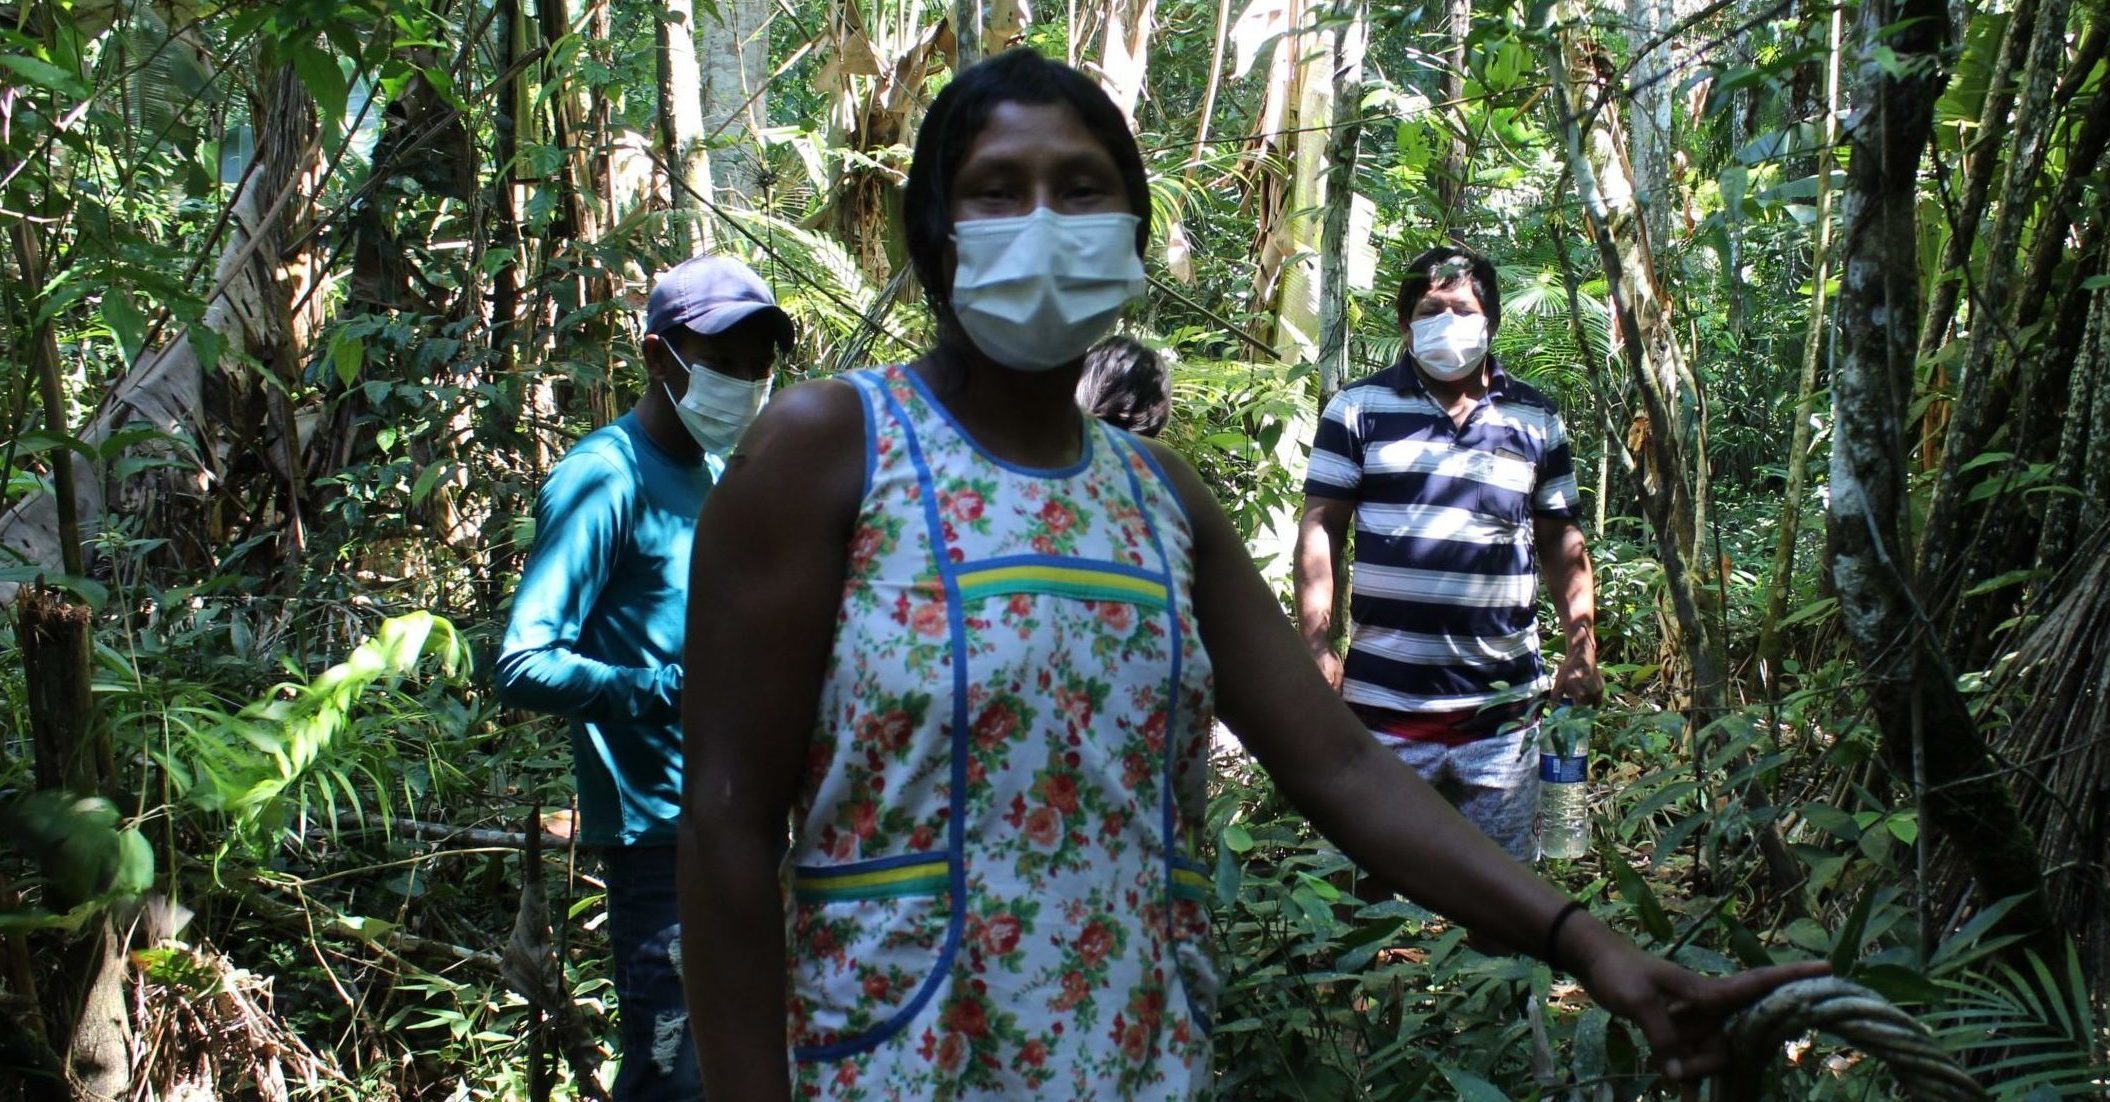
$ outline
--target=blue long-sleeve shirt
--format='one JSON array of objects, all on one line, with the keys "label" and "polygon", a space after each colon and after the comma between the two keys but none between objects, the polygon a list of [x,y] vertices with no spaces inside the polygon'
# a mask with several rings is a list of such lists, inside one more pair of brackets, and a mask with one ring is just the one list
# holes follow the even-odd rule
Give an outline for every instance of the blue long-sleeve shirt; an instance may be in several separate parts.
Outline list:
[{"label": "blue long-sleeve shirt", "polygon": [[496,670],[498,694],[507,705],[560,715],[571,720],[574,769],[579,796],[581,842],[598,845],[670,844],[679,811],[681,768],[680,700],[688,573],[695,518],[714,479],[703,461],[679,461],[651,442],[633,412],[582,439],[555,466],[537,498],[535,544],[522,574]]}]

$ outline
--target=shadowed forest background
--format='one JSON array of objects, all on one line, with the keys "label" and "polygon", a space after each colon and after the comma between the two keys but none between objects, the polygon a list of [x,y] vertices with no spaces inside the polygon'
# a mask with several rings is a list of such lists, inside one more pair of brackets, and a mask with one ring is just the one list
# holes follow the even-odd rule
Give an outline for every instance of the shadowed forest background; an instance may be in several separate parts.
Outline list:
[{"label": "shadowed forest background", "polygon": [[[1174,365],[1172,441],[1207,477],[1284,590],[1309,436],[1326,395],[1398,357],[1391,297],[1407,257],[1448,239],[1488,252],[1502,269],[1502,361],[1563,404],[1584,489],[1609,702],[1593,713],[1595,849],[1548,874],[1642,943],[1704,970],[1816,956],[1913,1011],[2003,1100],[2102,1095],[2110,928],[2110,15],[2074,0],[1629,0],[1343,0],[955,0],[303,0],[282,4],[0,3],[0,313],[0,828],[0,1098],[593,1098],[611,1036],[600,883],[570,839],[568,749],[560,722],[498,707],[487,672],[533,532],[533,493],[569,442],[627,409],[644,380],[636,340],[649,274],[706,249],[747,259],[801,326],[783,382],[915,355],[930,330],[897,236],[895,204],[922,109],[961,65],[1018,43],[1085,67],[1135,121],[1152,183],[1151,289],[1123,325]],[[1366,881],[1227,748],[1211,813],[1224,1016],[1216,1038],[1221,1095],[1231,1099],[1628,1099],[1651,1091],[1637,1036],[1544,966],[1466,951],[1463,933]],[[1821,1043],[1778,1070],[1777,1098],[1891,1097],[1883,1067]],[[1554,1062],[1533,1059],[1516,998],[1546,996]]]}]

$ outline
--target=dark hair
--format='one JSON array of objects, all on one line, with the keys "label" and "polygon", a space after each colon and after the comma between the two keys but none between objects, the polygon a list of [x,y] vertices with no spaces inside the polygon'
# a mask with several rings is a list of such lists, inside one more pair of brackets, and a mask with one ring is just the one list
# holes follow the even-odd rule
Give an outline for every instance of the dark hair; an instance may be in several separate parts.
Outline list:
[{"label": "dark hair", "polygon": [[940,323],[941,342],[954,327],[948,302],[950,290],[943,277],[943,260],[951,233],[952,185],[964,160],[996,107],[1001,103],[1062,104],[1073,110],[1084,128],[1105,147],[1119,172],[1133,212],[1138,215],[1137,252],[1142,256],[1149,240],[1151,216],[1147,179],[1140,151],[1123,115],[1096,82],[1075,69],[1023,47],[1009,50],[966,69],[934,98],[918,133],[901,203],[905,247],[927,301]]},{"label": "dark hair", "polygon": [[1150,348],[1130,338],[1115,336],[1101,341],[1085,354],[1077,392],[1078,403],[1086,412],[1117,427],[1153,438],[1167,425],[1171,406],[1168,373],[1159,357]]},{"label": "dark hair", "polygon": [[1490,336],[1500,328],[1501,305],[1495,267],[1485,256],[1464,247],[1445,245],[1429,249],[1408,262],[1407,273],[1401,281],[1395,300],[1396,313],[1403,327],[1409,322],[1418,303],[1432,289],[1449,287],[1462,280],[1469,280],[1486,318]]}]

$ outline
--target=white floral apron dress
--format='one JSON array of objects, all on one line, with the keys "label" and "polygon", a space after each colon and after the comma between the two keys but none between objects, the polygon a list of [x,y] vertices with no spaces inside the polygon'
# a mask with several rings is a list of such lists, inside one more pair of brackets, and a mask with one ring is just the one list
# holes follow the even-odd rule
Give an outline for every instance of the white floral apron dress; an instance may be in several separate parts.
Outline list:
[{"label": "white floral apron dress", "polygon": [[1174,488],[1135,439],[1087,418],[1082,459],[1061,471],[1020,468],[984,454],[904,367],[846,374],[864,400],[867,476],[807,774],[795,808],[788,943],[788,1007],[797,1097],[816,1099],[1185,1099],[1209,1088],[1208,1023],[1217,982],[1208,953],[1207,882],[1187,847],[1202,818],[1212,683],[1192,612],[1192,531]]}]

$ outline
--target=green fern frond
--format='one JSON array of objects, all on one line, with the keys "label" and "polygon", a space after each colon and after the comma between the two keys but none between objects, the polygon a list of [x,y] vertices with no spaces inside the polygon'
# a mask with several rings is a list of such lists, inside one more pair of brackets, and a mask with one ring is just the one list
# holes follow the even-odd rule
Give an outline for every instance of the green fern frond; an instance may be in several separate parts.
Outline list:
[{"label": "green fern frond", "polygon": [[1951,995],[1948,1002],[1925,1015],[1929,1025],[1951,1051],[1984,1053],[1990,1058],[1973,1068],[1982,1080],[1998,1084],[1996,1094],[2001,1098],[2100,1097],[2110,1082],[2110,1069],[2101,1050],[2105,1040],[2096,1026],[2077,954],[2070,944],[2062,976],[2034,953],[2027,954],[2028,974],[2002,962],[1985,973],[1961,975],[1936,981]]}]

